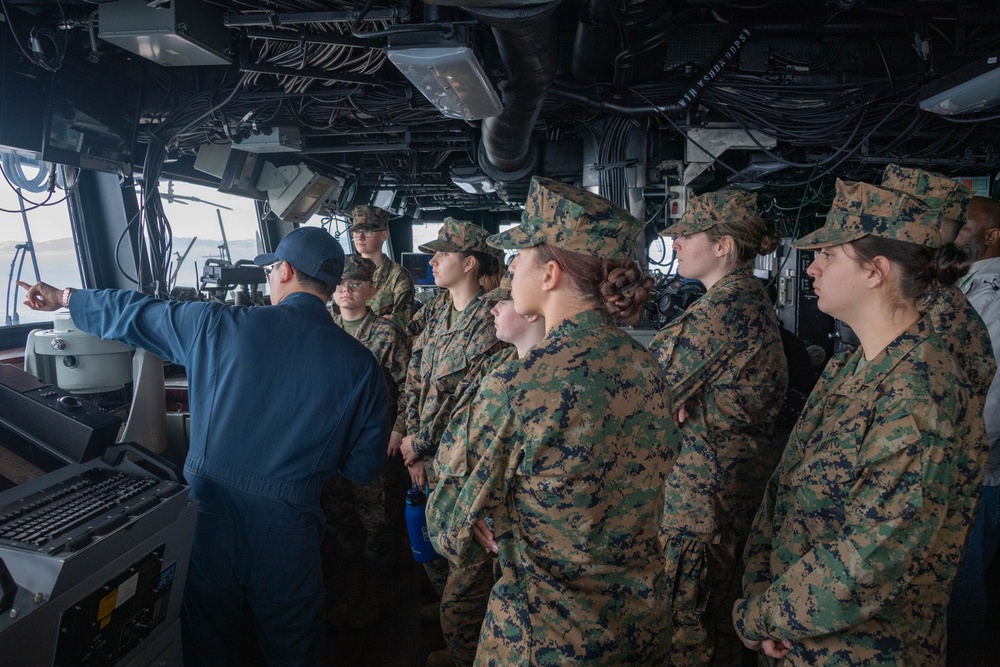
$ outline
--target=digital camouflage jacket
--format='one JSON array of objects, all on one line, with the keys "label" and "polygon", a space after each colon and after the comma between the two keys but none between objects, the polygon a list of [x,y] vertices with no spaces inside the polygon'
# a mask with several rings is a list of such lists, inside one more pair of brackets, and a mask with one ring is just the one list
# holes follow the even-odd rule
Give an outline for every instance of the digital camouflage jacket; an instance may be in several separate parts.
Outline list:
[{"label": "digital camouflage jacket", "polygon": [[468,428],[467,440],[485,445],[485,452],[463,486],[458,503],[468,514],[437,538],[440,550],[456,561],[474,544],[470,527],[483,518],[493,516],[502,574],[491,595],[476,660],[477,665],[660,665],[667,658],[670,615],[663,561],[657,537],[663,506],[663,482],[679,451],[680,439],[672,425],[669,395],[656,360],[598,311],[587,311],[561,322],[523,359],[502,364],[483,381]]},{"label": "digital camouflage jacket", "polygon": [[367,303],[368,307],[379,317],[390,316],[392,321],[402,330],[406,331],[409,323],[415,312],[414,293],[414,285],[407,271],[399,264],[387,257],[382,265],[376,268],[372,281],[375,293]]},{"label": "digital camouflage jacket", "polygon": [[406,328],[407,333],[414,339],[421,334],[429,322],[435,318],[438,310],[450,304],[451,301],[450,292],[446,290],[441,290],[428,300],[420,307],[416,311],[411,317]]},{"label": "digital camouflage jacket", "polygon": [[933,329],[939,333],[943,342],[971,382],[976,397],[984,401],[996,372],[997,367],[992,352],[991,338],[987,326],[961,289],[957,285],[942,291],[932,305],[926,316]]},{"label": "digital camouflage jacket", "polygon": [[[404,404],[402,390],[405,384],[407,367],[411,354],[411,341],[406,334],[390,321],[376,316],[369,310],[355,334],[356,339],[372,352],[383,370],[389,395],[390,407],[389,413],[393,430],[405,435]],[[334,315],[334,322],[341,327],[344,321],[341,315]]]},{"label": "digital camouflage jacket", "polygon": [[434,307],[426,326],[414,342],[406,379],[406,434],[413,437],[412,448],[428,460],[434,453],[449,422],[458,397],[457,391],[465,376],[482,373],[483,362],[507,344],[497,340],[489,303],[480,299],[477,294],[460,314],[453,328],[448,328],[450,301]]},{"label": "digital camouflage jacket", "polygon": [[748,639],[786,638],[793,646],[782,665],[945,665],[945,613],[969,528],[973,525],[986,451],[982,421],[970,409],[974,389],[941,340],[922,319],[898,337],[860,371],[855,371],[863,350],[832,358],[794,429],[777,470],[769,481],[745,551],[744,603],[733,612],[738,631]]},{"label": "digital camouflage jacket", "polygon": [[649,348],[663,368],[675,405],[687,405],[688,417],[680,428],[684,445],[666,484],[663,529],[669,534],[710,542],[733,544],[746,537],[771,470],[764,470],[763,460],[777,461],[777,455],[769,453],[774,422],[783,400],[789,376],[776,318],[762,285],[747,265],[732,270],[656,336]]},{"label": "digital camouflage jacket", "polygon": [[[457,503],[464,482],[482,457],[487,444],[480,439],[470,439],[469,426],[473,414],[478,408],[477,399],[482,380],[495,369],[507,362],[517,360],[517,348],[510,346],[499,351],[484,362],[482,373],[466,380],[458,391],[458,399],[449,425],[443,435],[434,459],[434,471],[438,481],[436,487],[427,499],[426,513],[429,536],[437,551],[438,547],[437,537],[446,532],[453,523],[464,520],[469,508],[460,508]],[[452,562],[459,567],[466,567],[485,558],[485,551],[471,546],[465,554],[469,559],[463,562],[456,559]]]}]

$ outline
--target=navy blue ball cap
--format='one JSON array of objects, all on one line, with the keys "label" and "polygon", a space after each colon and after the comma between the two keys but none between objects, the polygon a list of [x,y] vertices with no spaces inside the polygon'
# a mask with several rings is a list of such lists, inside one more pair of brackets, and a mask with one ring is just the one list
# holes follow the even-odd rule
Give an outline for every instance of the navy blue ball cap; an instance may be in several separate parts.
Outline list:
[{"label": "navy blue ball cap", "polygon": [[[273,253],[267,253],[256,256],[253,262],[259,266],[267,266],[283,260],[306,274],[333,286],[340,283],[345,260],[345,255],[342,247],[338,241],[324,229],[317,227],[299,227],[288,234],[282,239]],[[334,260],[333,273],[322,271],[321,266],[329,260]]]}]

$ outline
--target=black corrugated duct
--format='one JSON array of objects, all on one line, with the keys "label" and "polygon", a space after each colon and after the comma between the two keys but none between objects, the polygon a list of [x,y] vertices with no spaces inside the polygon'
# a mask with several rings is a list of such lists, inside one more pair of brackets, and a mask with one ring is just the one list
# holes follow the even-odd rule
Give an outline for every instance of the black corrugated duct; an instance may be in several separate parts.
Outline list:
[{"label": "black corrugated duct", "polygon": [[499,116],[485,119],[482,124],[482,140],[479,150],[480,167],[491,178],[505,182],[522,180],[535,172],[537,160],[537,149],[531,139],[532,131],[555,75],[557,60],[557,27],[555,11],[559,4],[559,0],[545,4],[512,8],[464,7],[465,11],[492,29],[508,76],[501,86],[501,93],[504,110]]}]

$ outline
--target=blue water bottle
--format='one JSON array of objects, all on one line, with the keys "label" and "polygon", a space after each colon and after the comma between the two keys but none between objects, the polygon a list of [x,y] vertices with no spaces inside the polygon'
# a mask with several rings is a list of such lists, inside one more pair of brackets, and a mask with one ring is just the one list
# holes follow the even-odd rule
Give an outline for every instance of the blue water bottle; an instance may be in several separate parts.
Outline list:
[{"label": "blue water bottle", "polygon": [[415,484],[406,494],[405,519],[412,551],[415,561],[419,563],[425,563],[433,561],[438,557],[428,537],[425,509],[426,505],[426,494]]}]

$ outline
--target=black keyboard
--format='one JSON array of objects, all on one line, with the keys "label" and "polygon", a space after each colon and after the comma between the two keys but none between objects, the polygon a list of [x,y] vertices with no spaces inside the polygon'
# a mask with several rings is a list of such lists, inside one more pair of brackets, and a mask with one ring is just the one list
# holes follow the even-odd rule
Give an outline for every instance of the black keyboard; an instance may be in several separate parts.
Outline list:
[{"label": "black keyboard", "polygon": [[103,468],[92,468],[0,508],[0,543],[34,551],[53,553],[64,550],[72,551],[88,544],[96,537],[107,534],[147,511],[185,487],[174,482],[138,476]]}]

